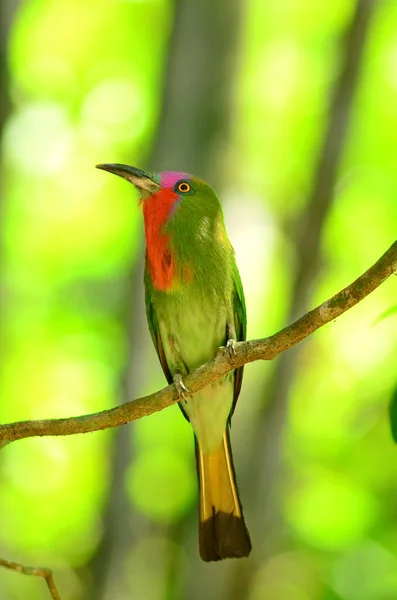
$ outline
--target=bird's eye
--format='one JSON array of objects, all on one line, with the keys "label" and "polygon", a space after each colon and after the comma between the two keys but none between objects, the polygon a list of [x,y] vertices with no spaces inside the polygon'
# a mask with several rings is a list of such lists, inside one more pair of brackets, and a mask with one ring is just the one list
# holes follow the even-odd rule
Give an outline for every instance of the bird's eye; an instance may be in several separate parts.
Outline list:
[{"label": "bird's eye", "polygon": [[185,182],[180,182],[177,187],[178,191],[179,191],[183,193],[188,193],[191,189],[191,187],[189,183]]}]

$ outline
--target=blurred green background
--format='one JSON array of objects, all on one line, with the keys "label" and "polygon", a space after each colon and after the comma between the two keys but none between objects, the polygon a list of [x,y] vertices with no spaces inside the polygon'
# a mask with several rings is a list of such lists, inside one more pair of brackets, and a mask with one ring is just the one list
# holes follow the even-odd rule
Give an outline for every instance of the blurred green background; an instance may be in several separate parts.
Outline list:
[{"label": "blurred green background", "polygon": [[[208,180],[219,191],[246,293],[249,339],[269,335],[346,285],[368,268],[397,237],[397,3],[393,0],[217,0],[2,0],[0,27],[1,244],[0,263],[0,422],[76,415],[103,409],[164,387],[165,382],[147,332],[142,285],[143,237],[141,217],[134,191],[122,181],[93,169],[100,162],[125,162],[142,168],[186,170]],[[392,277],[361,304],[276,361],[248,365],[232,432],[237,475],[254,550],[248,560],[202,564],[197,549],[197,497],[192,432],[176,406],[117,430],[72,437],[23,440],[5,447],[0,454],[0,555],[6,559],[53,568],[63,600],[395,600],[397,596],[397,455],[388,426],[388,403],[397,385],[397,317],[382,315],[396,304],[396,282]],[[50,597],[42,581],[0,570],[0,600],[40,600]]]}]

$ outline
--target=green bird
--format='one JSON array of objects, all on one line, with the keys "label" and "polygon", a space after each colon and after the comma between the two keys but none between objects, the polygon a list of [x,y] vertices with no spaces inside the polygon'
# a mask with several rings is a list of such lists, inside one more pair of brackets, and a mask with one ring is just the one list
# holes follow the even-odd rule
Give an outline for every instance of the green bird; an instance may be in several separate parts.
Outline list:
[{"label": "green bird", "polygon": [[114,173],[132,183],[138,191],[143,210],[146,245],[145,270],[145,290],[147,318],[151,336],[168,383],[176,383],[180,398],[179,407],[194,429],[199,485],[199,551],[203,561],[214,561],[226,558],[249,556],[251,545],[238,494],[230,444],[230,424],[242,384],[243,368],[238,368],[192,395],[183,384],[183,376],[213,358],[220,346],[227,346],[229,352],[233,353],[235,341],[246,340],[246,314],[244,294],[232,246],[227,235],[220,201],[210,186],[197,178],[182,172],[151,173],[121,164],[101,164],[98,168]]}]

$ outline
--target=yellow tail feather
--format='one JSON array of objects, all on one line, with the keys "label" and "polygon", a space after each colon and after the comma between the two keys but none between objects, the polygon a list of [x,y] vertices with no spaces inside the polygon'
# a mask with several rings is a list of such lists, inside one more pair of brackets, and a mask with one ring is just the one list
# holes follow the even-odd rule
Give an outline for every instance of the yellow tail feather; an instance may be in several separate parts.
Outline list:
[{"label": "yellow tail feather", "polygon": [[218,450],[211,454],[204,454],[197,443],[197,456],[200,490],[200,527],[199,538],[200,554],[204,561],[219,560],[223,558],[249,556],[251,545],[248,532],[246,528],[236,485],[230,446],[229,435],[227,430],[223,437],[222,442]]}]

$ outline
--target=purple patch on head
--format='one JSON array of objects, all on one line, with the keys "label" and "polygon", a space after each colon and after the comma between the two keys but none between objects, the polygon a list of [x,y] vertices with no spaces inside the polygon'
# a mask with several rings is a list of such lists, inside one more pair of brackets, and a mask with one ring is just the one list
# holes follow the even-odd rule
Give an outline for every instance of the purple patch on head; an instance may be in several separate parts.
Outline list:
[{"label": "purple patch on head", "polygon": [[164,188],[173,188],[176,183],[181,180],[187,179],[191,179],[192,175],[184,172],[170,171],[159,173],[160,179],[160,185]]}]

